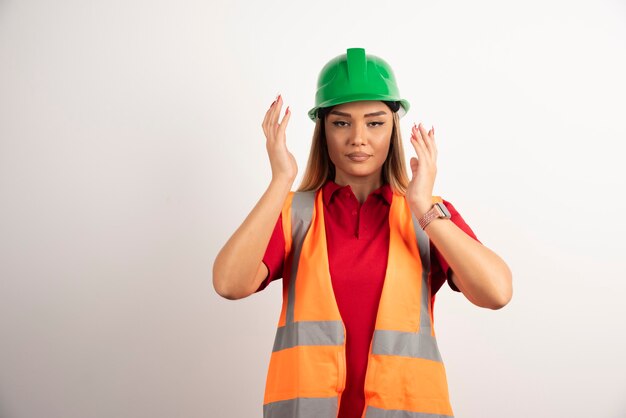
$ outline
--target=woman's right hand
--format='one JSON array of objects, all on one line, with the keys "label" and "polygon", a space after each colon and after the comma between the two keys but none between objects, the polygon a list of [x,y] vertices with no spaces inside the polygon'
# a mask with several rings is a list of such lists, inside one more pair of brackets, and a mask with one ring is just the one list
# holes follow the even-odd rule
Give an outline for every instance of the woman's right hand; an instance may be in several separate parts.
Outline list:
[{"label": "woman's right hand", "polygon": [[282,98],[280,94],[267,111],[264,119],[262,125],[263,130],[266,137],[266,147],[270,161],[273,179],[285,179],[291,182],[294,182],[298,170],[295,158],[287,148],[285,131],[291,114],[288,106],[280,124],[278,121],[280,115],[282,104]]}]

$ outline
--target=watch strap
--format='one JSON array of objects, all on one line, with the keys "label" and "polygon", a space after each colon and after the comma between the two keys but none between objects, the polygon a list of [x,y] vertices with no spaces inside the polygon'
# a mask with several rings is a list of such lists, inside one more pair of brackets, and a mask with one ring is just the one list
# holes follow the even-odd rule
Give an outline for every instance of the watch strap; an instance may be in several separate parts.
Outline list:
[{"label": "watch strap", "polygon": [[437,202],[431,207],[431,209],[425,213],[422,217],[420,217],[418,221],[422,229],[425,229],[427,225],[431,223],[435,219],[442,218],[446,219],[450,219],[449,211],[445,207],[443,203]]}]

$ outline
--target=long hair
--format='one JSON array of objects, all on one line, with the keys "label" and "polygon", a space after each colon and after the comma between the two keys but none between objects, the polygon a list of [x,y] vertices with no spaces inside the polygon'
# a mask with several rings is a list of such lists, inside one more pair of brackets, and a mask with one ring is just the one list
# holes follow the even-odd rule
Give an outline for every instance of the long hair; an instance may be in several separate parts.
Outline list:
[{"label": "long hair", "polygon": [[[335,167],[329,156],[325,132],[325,121],[328,110],[324,114],[317,118],[312,140],[308,163],[301,182],[297,191],[315,191],[322,187],[327,180],[334,180],[335,176]],[[399,117],[397,112],[393,112],[393,126],[388,154],[383,166],[381,175],[383,184],[389,184],[395,194],[406,195],[409,179],[407,174],[401,135],[399,124]]]}]

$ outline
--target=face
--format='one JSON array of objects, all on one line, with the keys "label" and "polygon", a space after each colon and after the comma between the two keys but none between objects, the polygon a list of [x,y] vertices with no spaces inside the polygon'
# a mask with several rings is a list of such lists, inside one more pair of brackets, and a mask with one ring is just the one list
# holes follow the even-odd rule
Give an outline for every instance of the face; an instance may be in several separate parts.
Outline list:
[{"label": "face", "polygon": [[393,127],[393,114],[387,105],[380,101],[361,101],[336,105],[326,117],[325,124],[325,132],[329,155],[336,169],[336,176],[335,181],[339,184],[346,184],[356,181],[371,180],[376,183],[381,179],[382,166],[388,155]]}]

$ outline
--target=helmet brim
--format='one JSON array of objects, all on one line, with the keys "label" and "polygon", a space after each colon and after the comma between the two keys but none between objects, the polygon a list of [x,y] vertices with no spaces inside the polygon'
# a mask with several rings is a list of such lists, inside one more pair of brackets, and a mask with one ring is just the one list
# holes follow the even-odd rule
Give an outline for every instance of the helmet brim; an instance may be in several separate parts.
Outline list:
[{"label": "helmet brim", "polygon": [[308,115],[311,120],[315,122],[317,118],[318,109],[335,106],[341,104],[359,101],[396,101],[400,102],[400,107],[397,112],[400,118],[401,118],[409,111],[410,105],[408,101],[385,95],[359,94],[357,95],[353,95],[349,97],[344,97],[336,99],[328,100],[313,108],[308,113]]}]

